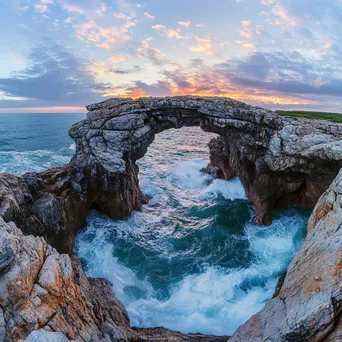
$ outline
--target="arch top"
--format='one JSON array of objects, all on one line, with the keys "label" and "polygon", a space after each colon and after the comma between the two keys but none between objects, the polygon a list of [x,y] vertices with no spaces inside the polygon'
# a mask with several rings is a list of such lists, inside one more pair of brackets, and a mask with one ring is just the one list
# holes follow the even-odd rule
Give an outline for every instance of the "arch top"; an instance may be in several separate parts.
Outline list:
[{"label": "arch top", "polygon": [[144,156],[148,147],[154,139],[155,134],[170,128],[179,128],[185,126],[200,126],[203,130],[216,133],[220,135],[226,135],[236,131],[253,132],[254,138],[263,140],[270,131],[278,130],[282,125],[282,119],[273,111],[258,107],[254,107],[233,99],[220,97],[177,96],[179,97],[143,98],[136,99],[126,98],[115,98],[87,106],[88,112],[85,120],[75,124],[68,133],[76,141],[76,152],[70,164],[77,169],[88,170],[88,174],[96,178],[101,168],[110,174],[125,173],[127,158],[134,161]]}]

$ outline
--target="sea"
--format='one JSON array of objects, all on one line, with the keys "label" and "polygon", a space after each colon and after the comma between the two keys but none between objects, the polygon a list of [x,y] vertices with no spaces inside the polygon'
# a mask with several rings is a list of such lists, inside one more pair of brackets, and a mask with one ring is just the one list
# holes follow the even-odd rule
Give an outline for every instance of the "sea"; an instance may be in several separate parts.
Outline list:
[{"label": "sea", "polygon": [[[292,208],[279,209],[274,212],[272,226],[260,226],[255,224],[255,213],[238,179],[227,181],[215,179],[200,170],[208,164],[208,142],[215,135],[201,131],[198,127],[173,129],[158,134],[144,157],[138,161],[140,186],[150,202],[123,220],[112,220],[97,211],[90,211],[86,224],[77,236],[74,252],[79,257],[88,276],[105,278],[109,281],[116,295],[124,304],[130,317],[132,326],[143,327],[163,326],[186,333],[193,332],[221,335],[230,335],[243,323],[262,308],[273,295],[278,276],[284,272],[305,238],[307,221],[311,212]],[[43,170],[68,163],[75,150],[75,145],[67,133],[72,124],[84,118],[84,114],[56,114],[25,114],[0,114],[0,172],[22,175],[26,172]]]}]

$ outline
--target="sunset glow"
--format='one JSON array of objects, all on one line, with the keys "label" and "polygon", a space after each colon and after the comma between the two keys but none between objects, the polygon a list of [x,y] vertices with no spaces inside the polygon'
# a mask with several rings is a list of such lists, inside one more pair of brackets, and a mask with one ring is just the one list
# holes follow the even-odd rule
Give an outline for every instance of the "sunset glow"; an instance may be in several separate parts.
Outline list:
[{"label": "sunset glow", "polygon": [[142,2],[130,0],[96,0],[92,1],[70,0],[11,0],[2,5],[0,24],[3,32],[2,41],[0,73],[0,112],[83,112],[86,105],[114,96],[128,97],[151,96],[196,95],[226,96],[273,109],[283,109],[290,108],[342,112],[342,69],[340,61],[342,38],[337,29],[342,15],[342,2],[338,0],[278,0],[219,0],[212,2],[205,0],[185,0],[165,1],[149,0]]}]

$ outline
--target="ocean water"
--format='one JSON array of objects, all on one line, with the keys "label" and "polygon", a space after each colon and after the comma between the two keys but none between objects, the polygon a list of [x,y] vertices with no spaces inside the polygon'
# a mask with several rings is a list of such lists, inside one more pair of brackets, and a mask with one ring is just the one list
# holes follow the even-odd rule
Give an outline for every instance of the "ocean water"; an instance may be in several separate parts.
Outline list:
[{"label": "ocean water", "polygon": [[[140,211],[121,221],[115,221],[95,211],[89,213],[86,226],[76,238],[75,252],[81,259],[88,276],[107,278],[118,298],[125,304],[133,326],[145,327],[163,326],[184,332],[198,332],[225,335],[233,334],[237,327],[262,308],[268,299],[272,297],[278,276],[285,270],[304,240],[309,212],[291,208],[274,211],[274,223],[269,227],[255,225],[253,208],[246,198],[244,190],[239,180],[226,181],[215,179],[199,171],[208,163],[208,151],[207,144],[213,135],[203,132],[198,128],[185,128],[177,130],[171,130],[158,134],[145,157],[138,161],[140,172],[139,178],[142,190],[150,200]],[[43,115],[39,114],[15,115],[0,115],[0,171],[19,174],[29,171],[35,171],[68,162],[75,147],[66,132],[72,123],[82,119],[83,115]]]},{"label": "ocean water", "polygon": [[75,146],[72,140],[67,133],[72,124],[81,120],[85,117],[85,114],[43,114],[45,113],[10,114],[0,113],[0,173],[6,172],[18,175],[26,172],[41,171],[48,168],[68,163],[74,152]]}]

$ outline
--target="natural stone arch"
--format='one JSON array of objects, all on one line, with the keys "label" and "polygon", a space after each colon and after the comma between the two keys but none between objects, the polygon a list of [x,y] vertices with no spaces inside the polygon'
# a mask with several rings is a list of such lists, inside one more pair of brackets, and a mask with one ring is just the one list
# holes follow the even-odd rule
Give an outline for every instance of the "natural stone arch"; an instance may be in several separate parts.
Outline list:
[{"label": "natural stone arch", "polygon": [[281,117],[274,112],[263,108],[251,106],[229,98],[184,96],[180,97],[128,99],[116,98],[88,106],[88,113],[86,119],[74,125],[69,133],[76,143],[76,152],[70,165],[81,174],[85,175],[90,184],[92,193],[97,193],[94,202],[99,209],[113,218],[121,218],[126,216],[135,208],[139,208],[144,201],[144,197],[139,189],[135,161],[143,157],[156,134],[167,129],[188,126],[199,126],[205,131],[216,133],[221,137],[210,144],[212,164],[220,168],[227,179],[234,176],[238,176],[255,208],[258,222],[264,224],[271,224],[273,207],[279,205],[295,205],[312,209],[320,196],[333,180],[341,166],[342,153],[330,153],[341,141],[342,125],[317,121],[298,121]]}]

